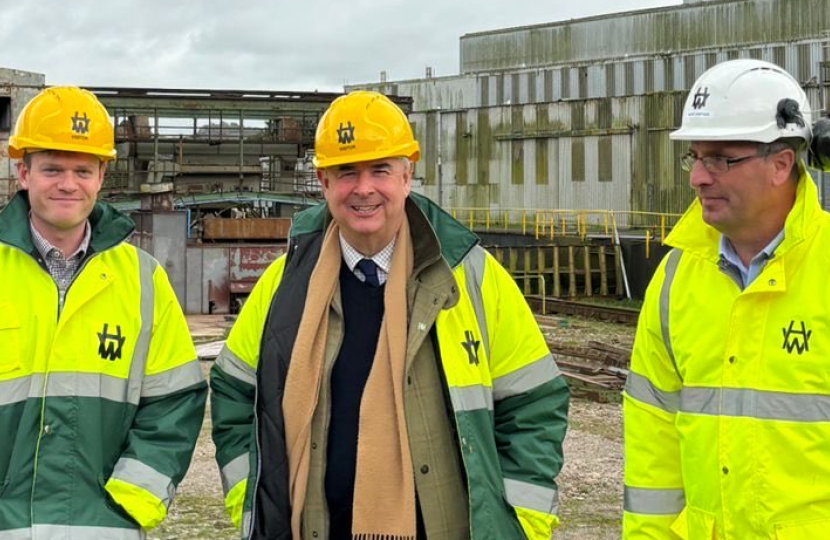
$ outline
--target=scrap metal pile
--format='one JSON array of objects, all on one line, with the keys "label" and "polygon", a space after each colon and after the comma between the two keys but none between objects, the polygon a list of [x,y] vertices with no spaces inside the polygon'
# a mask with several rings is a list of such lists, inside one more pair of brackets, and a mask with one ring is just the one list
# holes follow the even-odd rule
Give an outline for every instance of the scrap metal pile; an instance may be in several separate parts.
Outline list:
[{"label": "scrap metal pile", "polygon": [[567,379],[573,396],[586,398],[598,402],[620,402],[620,394],[628,375],[628,367],[630,360],[630,351],[625,349],[591,340],[587,347],[575,347],[549,343],[550,350],[556,355],[558,365]]}]

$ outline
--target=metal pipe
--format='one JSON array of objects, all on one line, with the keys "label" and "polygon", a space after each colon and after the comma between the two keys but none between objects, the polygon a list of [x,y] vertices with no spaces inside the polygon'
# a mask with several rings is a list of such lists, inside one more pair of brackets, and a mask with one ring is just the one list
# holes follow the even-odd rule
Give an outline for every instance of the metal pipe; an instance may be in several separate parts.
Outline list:
[{"label": "metal pipe", "polygon": [[437,157],[438,203],[439,207],[443,207],[443,185],[442,162],[442,115],[440,106],[437,110]]},{"label": "metal pipe", "polygon": [[611,215],[615,242],[619,249],[620,265],[626,297],[627,299],[631,300],[632,298],[629,286],[622,247],[621,245],[614,212],[612,210]]},{"label": "metal pipe", "polygon": [[159,118],[158,109],[154,109],[154,146],[153,169],[153,180],[148,179],[148,183],[155,183],[155,177],[158,173],[158,166],[159,144]]},{"label": "metal pipe", "polygon": [[241,109],[239,112],[239,183],[241,189],[244,177],[243,172],[244,148],[244,135],[243,137],[244,119],[243,112]]}]

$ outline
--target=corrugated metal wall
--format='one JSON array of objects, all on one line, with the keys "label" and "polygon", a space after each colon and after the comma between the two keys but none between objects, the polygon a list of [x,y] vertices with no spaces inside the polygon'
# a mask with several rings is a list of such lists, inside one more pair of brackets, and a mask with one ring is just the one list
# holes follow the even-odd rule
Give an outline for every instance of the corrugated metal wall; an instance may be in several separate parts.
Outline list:
[{"label": "corrugated metal wall", "polygon": [[[482,73],[448,80],[444,83],[450,87],[460,87],[459,81],[475,77],[477,90],[469,93],[466,100],[455,100],[467,107],[527,103],[541,103],[561,100],[627,96],[669,91],[687,91],[703,72],[718,63],[734,58],[757,58],[781,65],[803,84],[818,84],[820,62],[827,59],[825,49],[828,44],[828,37],[789,43],[773,43],[750,48],[725,49],[658,58],[609,61],[582,67],[554,67],[517,71],[508,76]],[[413,90],[418,86],[412,83],[399,86],[399,90]],[[518,84],[520,91],[511,92],[512,84]],[[526,90],[532,83],[535,87],[533,92]],[[486,84],[488,91],[481,91]],[[420,108],[416,99],[415,109]]]},{"label": "corrugated metal wall", "polygon": [[[518,208],[587,208],[627,210],[631,183],[631,160],[634,118],[620,119],[619,114],[627,114],[627,108],[608,99],[530,105],[491,107],[466,111],[444,112],[433,111],[412,113],[410,117],[421,145],[423,159],[416,167],[416,177],[420,178],[423,193],[446,206],[499,209]],[[441,127],[441,159],[444,164],[439,187],[437,164],[439,122]]]},{"label": "corrugated metal wall", "polygon": [[[414,96],[412,121],[422,148],[422,159],[415,169],[424,193],[448,207],[583,209],[606,209],[680,213],[695,196],[679,166],[679,156],[686,151],[687,144],[669,140],[669,133],[678,127],[687,92],[703,71],[724,60],[755,57],[782,65],[803,84],[814,110],[827,109],[830,91],[830,0],[744,0],[715,2],[610,16],[528,29],[516,29],[462,37],[462,52],[472,38],[490,54],[504,56],[499,62],[509,62],[514,57],[498,48],[505,39],[526,53],[519,65],[547,64],[543,67],[484,72],[437,79],[362,86]],[[551,48],[554,33],[560,39],[565,27],[576,36],[590,28],[599,44],[588,51]],[[615,53],[591,62],[579,62],[610,43],[615,43]],[[705,47],[685,52],[682,48],[715,31],[715,36]],[[620,51],[651,51],[655,44],[662,44],[657,54],[624,58]],[[732,18],[714,25],[712,12]],[[537,49],[547,51],[545,63],[536,57]],[[439,182],[437,165],[439,155],[443,166]],[[564,58],[570,65],[550,65]],[[686,25],[681,28],[667,27],[668,23]]]},{"label": "corrugated metal wall", "polygon": [[579,20],[465,35],[460,38],[460,65],[462,74],[498,70],[517,69],[563,63],[591,62],[628,56],[648,56],[731,46],[738,43],[748,46],[758,43],[797,41],[807,36],[820,36],[830,25],[830,11],[826,0],[727,0],[616,14]]}]

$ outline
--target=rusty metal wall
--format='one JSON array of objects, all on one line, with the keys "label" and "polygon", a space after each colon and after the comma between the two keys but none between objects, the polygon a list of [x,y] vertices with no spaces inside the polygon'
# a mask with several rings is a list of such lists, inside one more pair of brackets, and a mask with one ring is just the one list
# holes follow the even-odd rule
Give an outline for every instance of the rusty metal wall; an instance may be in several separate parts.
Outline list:
[{"label": "rusty metal wall", "polygon": [[191,245],[187,247],[187,288],[185,312],[189,314],[227,314],[239,308],[238,300],[249,293],[257,281],[272,262],[286,251],[286,246],[283,242],[273,244],[203,245]]},{"label": "rusty metal wall", "polygon": [[41,74],[11,69],[0,68],[0,104],[2,108],[0,114],[3,125],[0,125],[0,209],[17,189],[16,182],[15,160],[8,158],[8,138],[22,109],[45,85],[45,76]]},{"label": "rusty metal wall", "polygon": [[203,228],[202,238],[206,240],[283,240],[287,238],[291,222],[291,218],[236,218],[230,219],[212,218],[203,220]]},{"label": "rusty metal wall", "polygon": [[281,255],[285,253],[287,248],[284,243],[264,246],[234,246],[228,247],[229,270],[229,277],[231,284],[232,292],[239,293],[248,292],[265,271],[269,265]]}]

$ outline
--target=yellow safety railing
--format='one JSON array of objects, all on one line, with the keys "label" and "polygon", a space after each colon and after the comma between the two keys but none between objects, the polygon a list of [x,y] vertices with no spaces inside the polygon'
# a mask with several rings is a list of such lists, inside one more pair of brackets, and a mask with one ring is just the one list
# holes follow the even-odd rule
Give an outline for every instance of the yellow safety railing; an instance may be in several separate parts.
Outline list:
[{"label": "yellow safety railing", "polygon": [[649,240],[658,238],[661,243],[682,214],[670,213],[635,211],[553,209],[497,209],[469,207],[455,207],[447,209],[453,217],[466,224],[469,228],[489,232],[520,232],[524,235],[533,234],[536,239],[569,236],[585,237],[590,234],[611,235],[614,223],[619,230],[636,231],[648,236]]}]

